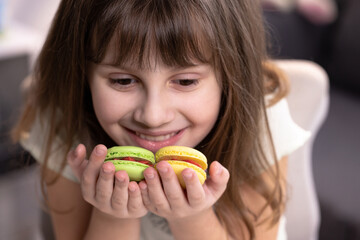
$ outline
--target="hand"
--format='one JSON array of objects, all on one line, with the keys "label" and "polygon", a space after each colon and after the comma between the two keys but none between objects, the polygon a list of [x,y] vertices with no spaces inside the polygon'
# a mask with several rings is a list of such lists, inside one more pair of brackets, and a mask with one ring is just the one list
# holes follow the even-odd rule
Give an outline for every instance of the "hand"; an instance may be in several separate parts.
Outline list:
[{"label": "hand", "polygon": [[190,168],[183,170],[182,175],[186,185],[186,189],[185,191],[181,188],[176,175],[169,163],[164,161],[157,164],[158,173],[154,168],[148,168],[143,172],[146,180],[139,183],[144,204],[148,210],[167,219],[168,221],[177,220],[198,215],[210,209],[221,196],[225,190],[229,179],[229,172],[219,162],[214,162],[210,165],[209,170],[210,176],[202,186],[194,170],[190,169]]},{"label": "hand", "polygon": [[111,162],[104,163],[107,151],[106,147],[103,145],[97,145],[91,153],[89,160],[85,160],[86,154],[86,149],[84,145],[80,144],[77,148],[69,153],[67,158],[68,162],[74,173],[80,182],[82,193],[84,200],[88,202],[101,211],[116,218],[138,218],[143,216],[148,212],[143,204],[139,187],[136,182],[129,182],[129,177],[125,171],[121,171],[115,172],[115,167]]}]

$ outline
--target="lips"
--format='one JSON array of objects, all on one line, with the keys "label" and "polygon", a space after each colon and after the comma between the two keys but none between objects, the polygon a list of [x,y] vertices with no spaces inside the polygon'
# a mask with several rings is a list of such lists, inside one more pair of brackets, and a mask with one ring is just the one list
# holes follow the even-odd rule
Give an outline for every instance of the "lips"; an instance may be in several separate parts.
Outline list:
[{"label": "lips", "polygon": [[147,133],[136,131],[134,131],[127,129],[128,132],[131,137],[136,144],[137,146],[145,148],[155,153],[156,151],[165,146],[174,145],[177,143],[185,131],[185,129],[184,129],[177,131],[168,132],[162,133]]},{"label": "lips", "polygon": [[175,132],[164,135],[152,136],[154,135],[148,135],[136,132],[135,134],[139,137],[145,140],[150,141],[159,142],[168,140],[172,137],[179,133],[179,131],[177,132]]}]

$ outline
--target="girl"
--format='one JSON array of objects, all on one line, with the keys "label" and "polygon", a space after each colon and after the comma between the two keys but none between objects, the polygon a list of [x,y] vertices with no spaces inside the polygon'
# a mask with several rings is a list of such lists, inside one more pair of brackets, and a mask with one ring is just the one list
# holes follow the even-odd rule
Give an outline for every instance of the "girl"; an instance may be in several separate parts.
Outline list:
[{"label": "girl", "polygon": [[[84,0],[62,0],[37,63],[24,112],[13,134],[42,166],[41,176],[56,238],[61,239],[253,239],[274,239],[282,237],[285,231],[282,217],[285,201],[286,154],[303,143],[307,134],[292,123],[284,97],[287,89],[285,79],[267,59],[260,7],[251,0],[110,0],[106,1]],[[174,173],[167,163],[159,163],[157,171],[150,167],[144,172],[145,182],[130,182],[125,171],[115,172],[113,164],[103,163],[107,148],[116,145],[135,145],[146,148],[154,152],[165,145],[183,145],[199,149],[207,156],[210,164],[207,183],[201,185],[191,169],[182,172],[187,186],[185,193],[181,188]],[[285,134],[291,140],[283,144],[275,138]],[[275,131],[271,126],[275,123],[285,127]]]}]

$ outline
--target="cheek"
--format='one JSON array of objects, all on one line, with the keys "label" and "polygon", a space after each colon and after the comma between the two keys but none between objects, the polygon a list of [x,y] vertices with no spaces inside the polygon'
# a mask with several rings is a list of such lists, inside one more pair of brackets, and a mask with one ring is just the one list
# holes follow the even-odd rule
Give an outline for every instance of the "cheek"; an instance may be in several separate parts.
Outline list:
[{"label": "cheek", "polygon": [[207,91],[202,94],[200,94],[187,102],[186,102],[188,117],[190,117],[193,123],[207,131],[211,130],[216,121],[218,117],[220,106],[220,90],[213,90],[211,91]]},{"label": "cheek", "polygon": [[124,104],[124,99],[121,100],[114,91],[109,91],[106,87],[100,88],[102,87],[95,88],[93,87],[91,92],[92,94],[92,99],[95,113],[100,124],[104,127],[105,124],[117,123],[119,120],[125,113],[128,109],[129,105]]},{"label": "cheek", "polygon": [[206,103],[205,101],[202,107],[201,106],[202,109],[203,110],[196,115],[202,115],[199,117],[201,121],[201,124],[204,124],[204,128],[206,125],[206,127],[210,132],[210,130],[213,126],[218,118],[220,106],[220,100],[214,99],[207,99]]},{"label": "cheek", "polygon": [[95,96],[93,98],[93,102],[95,113],[100,123],[106,123],[114,121],[114,117],[116,114],[116,112],[114,112],[114,108],[110,102],[106,99],[102,98],[99,98]]}]

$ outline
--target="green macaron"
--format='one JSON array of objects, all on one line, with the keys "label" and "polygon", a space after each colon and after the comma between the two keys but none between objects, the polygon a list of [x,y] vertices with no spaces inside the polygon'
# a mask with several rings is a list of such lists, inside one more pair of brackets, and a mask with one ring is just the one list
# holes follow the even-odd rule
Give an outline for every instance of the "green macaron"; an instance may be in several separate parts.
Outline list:
[{"label": "green macaron", "polygon": [[144,170],[155,163],[154,154],[150,151],[146,149],[140,147],[132,146],[114,146],[116,147],[109,148],[107,152],[107,156],[106,157],[105,162],[112,162],[115,166],[116,171],[124,170],[128,173],[130,181],[140,181],[144,179],[143,172]]}]

